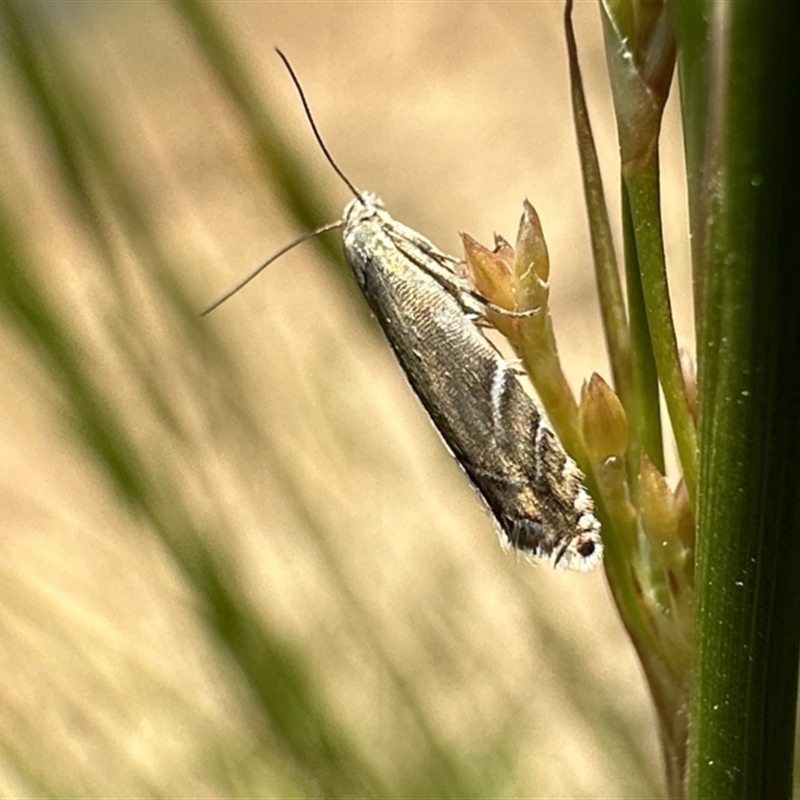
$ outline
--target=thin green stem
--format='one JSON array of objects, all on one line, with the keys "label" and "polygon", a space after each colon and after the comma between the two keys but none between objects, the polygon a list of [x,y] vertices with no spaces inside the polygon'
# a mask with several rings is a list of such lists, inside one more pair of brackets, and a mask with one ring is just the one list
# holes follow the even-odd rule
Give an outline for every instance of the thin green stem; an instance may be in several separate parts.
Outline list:
[{"label": "thin green stem", "polygon": [[642,279],[642,289],[654,356],[660,382],[672,425],[684,480],[693,506],[696,495],[698,464],[696,430],[689,406],[672,317],[663,244],[660,209],[658,151],[654,148],[646,160],[622,170],[627,189]]},{"label": "thin green stem", "polygon": [[569,65],[573,116],[578,146],[599,300],[606,343],[616,392],[627,410],[632,404],[630,341],[624,299],[597,153],[585,98],[572,19],[572,0],[567,0],[564,16]]},{"label": "thin green stem", "polygon": [[631,491],[635,500],[637,490],[637,482],[641,456],[644,452],[661,473],[665,472],[657,370],[654,357],[645,301],[642,285],[642,279],[627,187],[623,180],[621,188],[625,265],[632,348],[632,380],[634,389],[629,414],[630,443],[628,449],[628,468]]}]

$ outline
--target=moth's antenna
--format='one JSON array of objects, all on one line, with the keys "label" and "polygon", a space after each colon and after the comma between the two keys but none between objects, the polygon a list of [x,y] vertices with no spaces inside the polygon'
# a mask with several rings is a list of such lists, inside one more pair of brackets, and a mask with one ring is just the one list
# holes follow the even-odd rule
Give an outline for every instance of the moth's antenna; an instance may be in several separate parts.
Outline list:
[{"label": "moth's antenna", "polygon": [[315,137],[329,163],[336,173],[344,182],[353,193],[355,197],[360,198],[361,194],[336,163],[327,148],[319,132],[310,110],[310,108],[301,85],[289,61],[279,48],[275,50],[284,63],[297,89],[304,109]]},{"label": "moth's antenna", "polygon": [[[343,220],[326,224],[309,233],[303,235],[279,250],[247,276],[200,312],[200,316],[205,316],[222,304],[250,282],[267,267],[281,256],[300,244],[317,235],[342,226]],[[302,87],[289,61],[278,47],[276,51],[284,63],[297,89],[306,115],[316,139],[330,165],[352,192],[356,198],[360,198],[361,194],[336,163],[327,148],[320,134],[312,115]]]},{"label": "moth's antenna", "polygon": [[335,222],[329,223],[309,233],[303,235],[279,250],[232,288],[200,312],[200,316],[205,316],[223,303],[236,293],[251,281],[268,266],[280,257],[298,245],[317,235],[339,227],[344,223],[340,220]]}]

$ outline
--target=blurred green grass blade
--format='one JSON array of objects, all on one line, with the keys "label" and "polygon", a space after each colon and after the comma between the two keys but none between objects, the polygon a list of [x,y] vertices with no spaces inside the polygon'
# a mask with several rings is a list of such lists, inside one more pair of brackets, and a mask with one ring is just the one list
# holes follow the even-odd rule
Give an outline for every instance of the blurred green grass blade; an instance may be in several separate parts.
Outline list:
[{"label": "blurred green grass blade", "polygon": [[[224,626],[218,630],[232,658],[238,663],[299,769],[327,796],[360,792],[380,791],[355,751],[342,744],[347,740],[332,715],[326,713],[309,680],[301,680],[300,657],[284,645],[258,621],[254,611],[231,599],[233,574],[224,579],[206,562],[202,570],[203,540],[188,522],[176,500],[181,494],[163,483],[163,472],[156,477],[148,456],[130,434],[128,422],[98,381],[73,321],[62,319],[30,259],[22,251],[4,214],[0,219],[0,283],[3,307],[58,385],[67,403],[79,439],[133,511],[146,515],[203,602],[216,610],[210,617]],[[58,132],[48,138],[67,188],[94,237],[103,237],[99,216],[84,212],[92,208],[93,194],[87,187],[99,181],[116,185],[115,196],[127,198],[117,209],[122,217],[139,223],[144,219],[127,182],[110,159],[88,159],[95,173],[84,173],[86,164],[73,145],[100,142],[99,125],[85,114],[81,130],[72,129],[59,101],[76,95],[74,91],[49,91],[35,57],[36,49],[27,24],[46,40],[46,27],[29,20],[23,25],[12,6],[5,6],[17,37],[21,81],[28,81],[46,132]],[[168,395],[161,395],[165,387],[158,387],[158,417],[177,433]],[[51,40],[47,49],[60,80],[69,81],[69,65],[58,57],[58,51]],[[158,246],[148,236],[144,225],[133,224],[131,238],[148,251]],[[196,324],[194,312],[174,293],[167,296],[187,324]],[[251,637],[244,648],[242,638],[230,635],[234,610],[240,612],[236,624],[247,626]],[[158,385],[146,371],[137,376],[155,389]],[[295,741],[302,732],[316,732],[314,740]],[[221,598],[228,613],[219,614]],[[137,332],[127,332],[133,340]],[[108,256],[109,249],[98,248]]]},{"label": "blurred green grass blade", "polygon": [[[332,715],[323,711],[323,706],[309,680],[302,678],[301,658],[258,621],[258,615],[231,595],[233,575],[223,577],[204,554],[203,540],[194,529],[181,529],[182,509],[168,498],[178,496],[149,470],[135,442],[128,437],[125,424],[92,381],[79,345],[69,328],[59,324],[56,313],[31,277],[33,270],[13,245],[13,237],[0,215],[0,293],[5,311],[14,315],[19,330],[26,332],[37,353],[50,362],[49,372],[56,372],[79,437],[135,512],[147,516],[191,584],[197,597],[211,612],[210,617],[226,647],[261,702],[260,712],[267,714],[300,772],[323,789],[323,794],[332,795],[366,789],[354,776],[366,781],[367,770],[354,751],[344,744],[347,740]],[[242,627],[248,630],[248,638],[243,638]]]},{"label": "blurred green grass blade", "polygon": [[[140,348],[151,337],[140,330],[145,321],[135,313],[140,304],[112,242],[120,226],[127,235],[125,243],[138,256],[137,265],[156,286],[152,296],[159,298],[164,313],[185,345],[233,379],[233,360],[207,326],[203,327],[187,294],[174,278],[178,271],[170,264],[157,238],[153,235],[145,206],[133,188],[134,184],[114,153],[92,98],[78,79],[48,20],[33,7],[21,8],[9,1],[2,6],[9,30],[18,78],[39,118],[38,139],[49,150],[49,163],[57,167],[60,187],[75,214],[85,223],[85,233],[95,248],[98,268],[112,286],[116,316],[106,317],[108,330],[123,359],[129,361],[143,385],[161,424],[167,425],[175,436],[184,434],[173,408],[169,385],[157,381],[161,365],[153,359],[158,347]],[[91,355],[77,341],[67,344],[77,331],[76,320],[61,319],[46,287],[34,278],[38,270],[23,264],[16,270],[20,291],[11,294],[17,304],[17,319],[34,325],[47,342],[40,352],[51,354],[54,367],[76,369],[68,383],[84,396],[76,405],[91,404],[104,393],[92,379]],[[252,433],[256,426],[241,398],[241,387],[232,380],[233,391],[226,399],[239,421],[246,421]],[[86,419],[102,417],[114,404],[106,402]],[[11,223],[5,227],[11,237]],[[120,486],[131,486],[126,480]]]},{"label": "blurred green grass blade", "polygon": [[[163,302],[163,312],[180,330],[180,337],[213,368],[227,373],[232,389],[237,387],[241,379],[234,375],[234,361],[198,317],[196,307],[175,277],[180,272],[173,268],[152,229],[146,207],[115,151],[89,91],[78,79],[62,44],[51,30],[51,23],[35,7],[22,9],[10,1],[2,6],[8,26],[17,73],[28,99],[39,116],[41,141],[49,146],[52,165],[57,169],[64,195],[83,224],[83,231],[93,246],[116,300],[116,317],[109,320],[110,332],[126,358],[140,367],[139,376],[146,383],[150,400],[157,406],[161,421],[169,423],[174,433],[180,434],[180,425],[172,412],[167,387],[151,379],[158,366],[153,360],[153,350],[143,353],[136,330],[143,320],[136,314],[140,304],[121,256],[117,235],[120,228],[127,234],[125,243],[137,257],[137,266],[144,269],[149,280],[157,286],[153,295]],[[225,400],[237,411],[237,418],[253,427],[254,423],[238,391],[232,391]]]},{"label": "blurred green grass blade", "polygon": [[[741,0],[735,3],[679,3],[679,35],[688,37],[696,55],[698,42],[705,40],[706,56],[681,65],[692,108],[703,109],[697,97],[709,86],[707,129],[687,131],[687,141],[704,142],[703,180],[694,202],[708,208],[698,271],[706,274],[699,356],[701,487],[698,504],[696,642],[692,688],[688,794],[694,798],[791,797],[800,630],[800,305],[800,206],[798,202],[800,121],[800,53],[796,40],[800,7],[790,2],[769,3]],[[686,118],[693,127],[703,122],[702,111]],[[689,148],[695,159],[700,145]]]},{"label": "blurred green grass blade", "polygon": [[[321,170],[330,169],[322,157],[298,159],[289,143],[290,138],[263,97],[266,91],[256,86],[256,80],[222,25],[212,5],[202,0],[187,3],[180,0],[169,0],[170,6],[192,35],[205,64],[227,93],[255,143],[265,178],[274,184],[280,193],[287,211],[294,216],[301,231],[313,230],[337,218],[341,212],[332,211],[329,204],[320,199],[326,195],[318,176]],[[313,241],[344,274],[345,270],[339,238],[335,235],[317,237]],[[316,144],[309,133],[307,153],[314,155]],[[347,286],[355,292],[352,280],[347,280]],[[294,65],[303,79],[301,64]],[[271,42],[267,45],[272,49],[281,43]],[[280,63],[275,53],[276,66]]]},{"label": "blurred green grass blade", "polygon": [[[301,665],[308,655],[288,647],[258,619],[258,615],[235,590],[236,573],[218,568],[205,554],[205,538],[192,524],[190,509],[180,507],[181,492],[153,462],[159,454],[147,452],[93,368],[91,353],[86,351],[78,321],[62,318],[30,258],[23,254],[8,223],[2,232],[4,270],[0,279],[5,310],[26,337],[67,401],[77,438],[134,513],[146,516],[203,606],[222,644],[259,700],[258,712],[267,715],[298,775],[324,795],[391,793],[370,771],[332,712],[328,711]],[[146,211],[116,157],[90,98],[43,18],[25,17],[9,4],[5,8],[15,37],[18,77],[39,114],[43,136],[73,208],[96,247],[98,264],[119,292],[118,305],[125,317],[126,302],[135,307],[117,268],[108,221],[122,227],[149,280],[156,284],[163,312],[172,323],[171,329],[192,352],[217,353],[218,367],[231,374],[233,361],[213,338],[211,327],[199,324],[195,312],[181,287],[171,277],[175,272],[148,228]],[[329,557],[329,571],[353,614],[363,619],[362,635],[370,639],[374,654],[392,677],[413,723],[408,727],[425,742],[418,750],[428,760],[407,774],[408,787],[416,785],[420,794],[479,796],[459,761],[438,738],[418,701],[384,649],[334,559]],[[114,316],[107,319],[122,357],[132,365],[134,381],[146,386],[152,412],[173,438],[184,436],[171,396],[174,378],[159,380],[160,366],[136,357],[150,337],[142,328],[142,320],[132,316],[122,325]],[[237,381],[214,383],[229,395],[218,404],[240,423],[244,418],[253,435],[261,438],[263,458],[268,462],[275,452],[248,412],[246,388]],[[274,463],[271,471],[284,482],[284,500],[292,498],[300,517],[305,516],[302,496],[281,463]],[[326,550],[325,532],[309,517],[305,529],[316,535],[319,549]],[[197,386],[199,396],[211,399],[203,384]]]},{"label": "blurred green grass blade", "polygon": [[119,437],[106,406],[92,385],[89,376],[91,370],[78,343],[60,319],[46,291],[35,277],[35,269],[16,240],[5,209],[0,206],[0,307],[13,319],[16,330],[25,336],[45,369],[58,384],[70,409],[74,412],[69,418],[81,438],[89,443],[89,448],[102,463],[122,496],[135,507],[144,503],[139,490],[142,480],[141,465],[136,462],[133,451],[123,437]]},{"label": "blurred green grass blade", "polygon": [[358,753],[358,746],[337,722],[335,714],[318,692],[313,678],[308,673],[302,653],[268,632],[260,622],[257,609],[251,607],[217,565],[218,559],[202,549],[192,555],[196,569],[194,581],[205,600],[210,623],[227,650],[233,654],[259,704],[259,710],[265,713],[281,746],[309,783],[310,794],[324,796],[351,796],[388,795],[389,789]]}]

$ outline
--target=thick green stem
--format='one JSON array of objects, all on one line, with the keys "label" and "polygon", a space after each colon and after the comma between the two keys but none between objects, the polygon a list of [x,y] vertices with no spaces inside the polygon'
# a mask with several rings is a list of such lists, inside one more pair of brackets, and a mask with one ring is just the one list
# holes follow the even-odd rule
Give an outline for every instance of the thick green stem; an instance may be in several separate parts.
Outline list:
[{"label": "thick green stem", "polygon": [[[800,271],[800,157],[797,144],[800,139],[800,51],[796,41],[800,12],[796,2],[677,2],[679,35],[697,43],[704,34],[707,59],[681,65],[691,107],[709,112],[692,116],[688,140],[705,142],[705,162],[694,208],[706,209],[696,272],[703,275],[702,339],[698,341],[700,474],[697,514],[696,611],[689,752],[688,795],[695,798],[791,798],[800,626]],[[707,104],[696,96],[708,86]]]}]

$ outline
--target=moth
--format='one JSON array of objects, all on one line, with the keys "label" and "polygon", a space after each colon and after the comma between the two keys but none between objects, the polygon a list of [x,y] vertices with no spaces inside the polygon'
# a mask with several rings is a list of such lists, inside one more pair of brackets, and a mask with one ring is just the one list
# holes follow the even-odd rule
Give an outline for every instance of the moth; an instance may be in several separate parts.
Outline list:
[{"label": "moth", "polygon": [[496,519],[504,541],[529,556],[550,560],[556,568],[590,569],[601,560],[603,549],[593,503],[577,465],[566,453],[531,396],[526,393],[515,372],[485,336],[480,325],[487,308],[514,316],[526,316],[532,312],[514,312],[499,308],[477,294],[459,269],[460,260],[443,252],[422,235],[393,219],[377,195],[357,190],[332,159],[318,131],[301,86],[287,58],[278,50],[295,84],[315,136],[331,166],[355,195],[345,208],[342,219],[305,236],[280,251],[202,313],[208,313],[242,287],[286,250],[319,232],[341,226],[345,257],[365,298],[383,330],[399,364],[444,441]]}]

